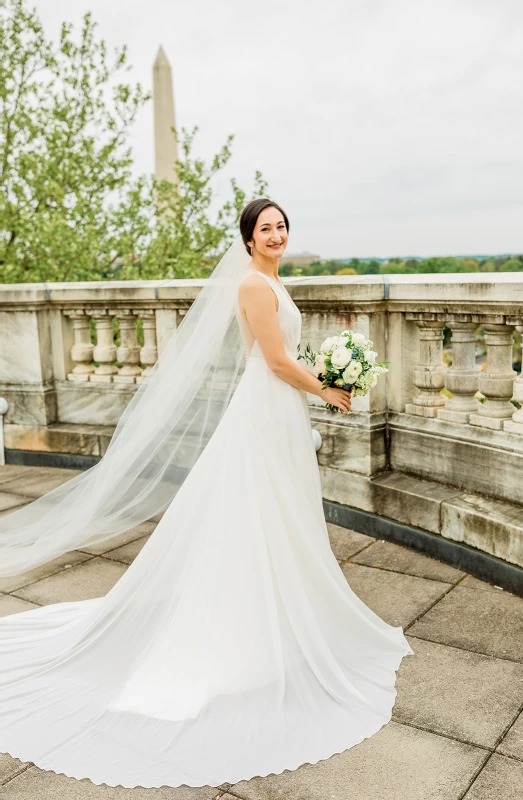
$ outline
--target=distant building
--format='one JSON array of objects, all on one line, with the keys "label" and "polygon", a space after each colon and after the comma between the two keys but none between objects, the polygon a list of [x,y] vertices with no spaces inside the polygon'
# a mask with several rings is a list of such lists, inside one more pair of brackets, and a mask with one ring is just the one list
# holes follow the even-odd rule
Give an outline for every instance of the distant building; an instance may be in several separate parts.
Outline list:
[{"label": "distant building", "polygon": [[313,263],[322,261],[319,255],[304,251],[300,252],[302,253],[284,255],[280,260],[280,265],[307,266]]}]

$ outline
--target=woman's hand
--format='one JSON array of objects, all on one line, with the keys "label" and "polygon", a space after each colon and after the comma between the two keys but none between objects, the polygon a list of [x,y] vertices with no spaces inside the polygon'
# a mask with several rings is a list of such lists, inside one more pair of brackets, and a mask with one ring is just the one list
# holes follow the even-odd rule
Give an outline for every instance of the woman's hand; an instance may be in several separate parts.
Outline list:
[{"label": "woman's hand", "polygon": [[351,409],[352,392],[341,388],[331,386],[323,390],[322,391],[320,396],[328,403],[341,409],[344,413],[348,413]]}]

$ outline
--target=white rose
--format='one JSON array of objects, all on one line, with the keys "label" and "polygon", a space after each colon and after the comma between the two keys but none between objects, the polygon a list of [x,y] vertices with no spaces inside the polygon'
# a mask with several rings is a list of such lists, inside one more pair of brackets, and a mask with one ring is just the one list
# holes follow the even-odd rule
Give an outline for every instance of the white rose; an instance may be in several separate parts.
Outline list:
[{"label": "white rose", "polygon": [[332,353],[331,357],[331,361],[334,367],[339,368],[343,368],[347,366],[351,360],[351,352],[344,346],[340,347],[336,347]]},{"label": "white rose", "polygon": [[321,352],[329,355],[336,346],[338,342],[337,337],[327,337],[321,345],[320,348]]},{"label": "white rose", "polygon": [[355,347],[364,347],[364,346],[366,342],[367,341],[365,336],[364,336],[360,333],[354,333],[352,336],[352,342]]},{"label": "white rose", "polygon": [[336,379],[335,384],[336,385],[340,387],[342,387],[345,383],[344,379],[342,378],[338,378],[340,379]]},{"label": "white rose", "polygon": [[360,363],[356,361],[351,361],[343,373],[343,378],[346,383],[353,383],[356,381],[362,370],[362,367]]},{"label": "white rose", "polygon": [[378,354],[374,351],[370,350],[366,352],[365,357],[368,362],[372,365],[374,365],[377,355]]},{"label": "white rose", "polygon": [[324,373],[326,369],[325,364],[325,358],[323,354],[317,353],[315,361],[315,366],[316,374],[319,375]]}]

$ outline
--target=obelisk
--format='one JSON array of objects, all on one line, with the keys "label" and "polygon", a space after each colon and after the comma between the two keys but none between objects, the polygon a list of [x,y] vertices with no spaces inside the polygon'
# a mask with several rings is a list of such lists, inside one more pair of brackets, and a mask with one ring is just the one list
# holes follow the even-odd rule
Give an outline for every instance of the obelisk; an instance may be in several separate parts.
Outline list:
[{"label": "obelisk", "polygon": [[174,183],[178,182],[175,167],[175,162],[178,157],[178,151],[177,142],[171,129],[175,126],[175,115],[171,67],[162,47],[160,47],[153,68],[153,94],[154,118],[155,168],[156,176],[158,180],[166,179]]}]

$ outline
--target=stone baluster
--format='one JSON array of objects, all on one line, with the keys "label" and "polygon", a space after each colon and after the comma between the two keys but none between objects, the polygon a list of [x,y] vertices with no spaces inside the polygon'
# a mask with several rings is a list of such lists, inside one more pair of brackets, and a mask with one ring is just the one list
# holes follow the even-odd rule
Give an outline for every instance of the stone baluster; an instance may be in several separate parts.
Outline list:
[{"label": "stone baluster", "polygon": [[142,377],[137,377],[137,382],[141,382],[149,373],[152,367],[156,362],[158,355],[156,324],[156,316],[154,310],[140,310],[139,315],[142,321],[144,338],[144,344],[140,351],[140,362],[146,366],[142,373]]},{"label": "stone baluster", "polygon": [[63,314],[72,320],[73,330],[73,338],[74,342],[71,351],[71,358],[75,365],[72,370],[67,376],[68,380],[78,382],[89,381],[94,371],[94,367],[92,363],[94,346],[91,342],[90,333],[90,318],[86,311],[82,309],[76,309],[72,310],[64,310]]},{"label": "stone baluster", "polygon": [[118,374],[113,377],[113,383],[136,383],[136,377],[141,376],[140,359],[140,348],[137,340],[136,321],[137,319],[134,313],[129,309],[122,309],[114,312],[119,321],[120,329],[120,337],[121,343],[117,350],[117,359],[122,365],[118,370]]},{"label": "stone baluster", "polygon": [[477,322],[473,322],[470,315],[449,315],[446,322],[452,329],[452,366],[446,371],[445,382],[445,388],[452,393],[452,397],[448,399],[444,408],[438,409],[437,418],[451,422],[468,423],[471,413],[478,412],[479,402],[475,396],[478,388],[478,380],[480,369],[475,356]]},{"label": "stone baluster", "polygon": [[99,366],[95,368],[94,373],[91,377],[91,382],[111,382],[118,371],[115,364],[117,353],[113,337],[112,317],[107,309],[92,309],[91,316],[95,319],[97,340],[96,346],[94,347],[93,356],[94,361],[99,363]]},{"label": "stone baluster", "polygon": [[[523,435],[523,366],[513,385],[513,399],[517,401],[521,406],[519,409],[515,408],[511,419],[504,421],[503,426],[504,430],[513,433]],[[523,343],[523,319],[518,318],[506,320],[509,324],[513,323],[515,327],[522,335],[522,345]]]},{"label": "stone baluster", "polygon": [[469,424],[496,430],[502,430],[504,426],[504,421],[512,417],[515,407],[509,402],[512,397],[514,379],[516,374],[512,367],[513,341],[513,334],[514,326],[507,325],[502,317],[495,317],[483,324],[486,334],[485,339],[487,348],[486,369],[480,373],[478,384],[479,391],[486,397],[484,402],[479,404],[478,411],[470,416]]},{"label": "stone baluster", "polygon": [[441,315],[435,313],[415,312],[406,312],[406,319],[415,322],[418,329],[420,346],[419,363],[414,369],[414,381],[417,391],[414,395],[411,403],[405,403],[405,413],[429,417],[436,417],[439,409],[445,405],[446,399],[441,390],[445,384],[445,376],[447,369],[443,362],[442,333],[446,321],[440,318]]}]

